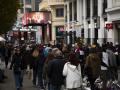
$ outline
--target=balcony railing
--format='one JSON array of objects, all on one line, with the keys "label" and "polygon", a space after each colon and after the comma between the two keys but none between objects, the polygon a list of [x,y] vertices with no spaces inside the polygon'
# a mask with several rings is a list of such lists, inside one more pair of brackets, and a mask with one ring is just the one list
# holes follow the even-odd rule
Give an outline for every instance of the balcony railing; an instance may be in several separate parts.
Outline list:
[{"label": "balcony railing", "polygon": [[59,5],[64,4],[65,0],[48,0],[48,4],[51,5]]}]

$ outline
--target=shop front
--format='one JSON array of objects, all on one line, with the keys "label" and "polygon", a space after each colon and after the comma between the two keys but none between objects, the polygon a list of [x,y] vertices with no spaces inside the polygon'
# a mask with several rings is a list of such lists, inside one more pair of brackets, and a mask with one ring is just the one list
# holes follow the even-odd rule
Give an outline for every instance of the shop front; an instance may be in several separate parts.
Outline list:
[{"label": "shop front", "polygon": [[60,43],[64,42],[65,36],[64,26],[56,26],[56,43]]},{"label": "shop front", "polygon": [[[108,41],[110,41],[114,43],[112,44],[119,43],[120,43],[120,7],[117,6],[116,5],[115,3],[114,7],[108,8],[107,7],[106,11],[108,15],[108,21],[111,22],[112,22],[113,28],[109,30],[107,34],[109,37],[108,36]],[[111,39],[109,39],[110,36]],[[118,5],[120,6],[120,4]]]}]

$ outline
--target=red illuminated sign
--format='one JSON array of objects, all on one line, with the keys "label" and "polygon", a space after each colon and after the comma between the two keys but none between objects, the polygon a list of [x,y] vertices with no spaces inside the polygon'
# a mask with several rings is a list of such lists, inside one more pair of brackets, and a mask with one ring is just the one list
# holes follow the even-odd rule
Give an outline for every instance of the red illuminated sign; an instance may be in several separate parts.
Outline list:
[{"label": "red illuminated sign", "polygon": [[106,29],[113,29],[113,24],[111,23],[107,23],[106,25]]}]

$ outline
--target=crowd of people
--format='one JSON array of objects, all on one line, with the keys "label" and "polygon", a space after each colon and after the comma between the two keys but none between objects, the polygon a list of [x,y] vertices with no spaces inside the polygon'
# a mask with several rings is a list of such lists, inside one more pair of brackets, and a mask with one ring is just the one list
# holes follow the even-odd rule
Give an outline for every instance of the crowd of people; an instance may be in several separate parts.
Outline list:
[{"label": "crowd of people", "polygon": [[[3,48],[2,46],[0,49],[1,54],[3,57],[4,55],[6,68],[8,68],[7,66],[8,64],[8,60],[11,60],[10,70],[13,70],[13,72],[15,79],[16,89],[19,90],[24,86],[23,83],[23,78],[26,71],[29,66],[30,72],[32,69],[32,82],[34,86],[40,88],[40,90],[61,90],[62,86],[63,86],[68,90],[82,90],[82,87],[83,79],[86,75],[88,78],[89,83],[90,81],[90,86],[91,90],[99,90],[95,85],[95,80],[99,77],[102,79],[103,83],[102,90],[108,90],[111,88],[106,86],[108,80],[118,80],[118,75],[117,70],[119,69],[120,63],[119,59],[120,59],[119,54],[120,56],[120,48],[119,44],[114,45],[110,42],[111,43],[107,43],[100,46],[99,44],[89,45],[84,45],[77,43],[73,46],[75,47],[70,48],[65,44],[58,45],[54,46],[49,44],[47,45],[42,45],[44,44],[30,46],[30,45],[17,46],[12,48],[11,46]],[[8,54],[4,53],[3,55],[3,50],[5,53],[5,50]]]}]

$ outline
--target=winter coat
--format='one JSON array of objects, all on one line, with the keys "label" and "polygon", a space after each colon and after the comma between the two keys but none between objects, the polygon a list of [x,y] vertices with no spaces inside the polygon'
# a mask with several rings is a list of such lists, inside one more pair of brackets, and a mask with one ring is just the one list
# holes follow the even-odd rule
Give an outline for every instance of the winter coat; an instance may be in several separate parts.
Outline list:
[{"label": "winter coat", "polygon": [[81,86],[82,84],[82,80],[81,69],[80,64],[76,67],[75,65],[71,65],[70,62],[68,62],[64,65],[63,74],[65,77],[66,75],[66,88],[70,89],[75,88],[77,88]]},{"label": "winter coat", "polygon": [[64,84],[64,78],[62,74],[65,61],[64,60],[62,57],[56,57],[56,58],[49,62],[48,65],[48,74],[47,72],[48,76],[49,79],[51,84],[54,85],[60,85]]},{"label": "winter coat", "polygon": [[22,58],[23,65],[23,69],[27,69],[27,65],[29,65],[30,66],[31,69],[31,66],[30,65],[32,65],[31,61],[32,59],[32,57],[30,51],[24,51],[22,54],[22,56],[23,60]]},{"label": "winter coat", "polygon": [[22,72],[20,71],[23,70],[24,64],[23,66],[22,58],[21,54],[14,54],[13,57],[10,67],[11,70],[13,68],[14,73],[18,74]]}]

